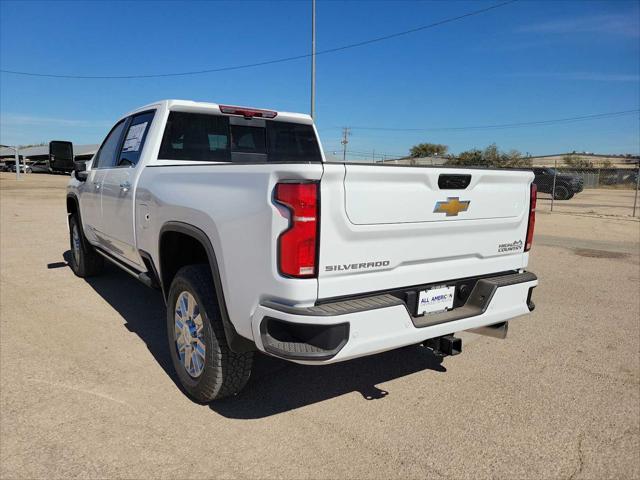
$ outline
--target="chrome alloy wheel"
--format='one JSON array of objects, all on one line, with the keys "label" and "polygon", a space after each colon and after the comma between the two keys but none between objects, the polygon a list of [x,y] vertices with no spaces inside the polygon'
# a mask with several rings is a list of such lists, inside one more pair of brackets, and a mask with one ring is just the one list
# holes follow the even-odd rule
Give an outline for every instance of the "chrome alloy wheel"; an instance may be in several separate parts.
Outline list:
[{"label": "chrome alloy wheel", "polygon": [[183,291],[179,296],[176,302],[174,318],[174,336],[177,350],[180,360],[188,374],[193,378],[197,378],[202,374],[205,363],[205,355],[206,349],[204,341],[204,335],[203,320],[200,313],[200,309],[194,297],[188,291]]},{"label": "chrome alloy wheel", "polygon": [[72,242],[73,254],[76,265],[79,263],[81,251],[81,245],[79,233],[77,224],[74,223],[72,229]]}]

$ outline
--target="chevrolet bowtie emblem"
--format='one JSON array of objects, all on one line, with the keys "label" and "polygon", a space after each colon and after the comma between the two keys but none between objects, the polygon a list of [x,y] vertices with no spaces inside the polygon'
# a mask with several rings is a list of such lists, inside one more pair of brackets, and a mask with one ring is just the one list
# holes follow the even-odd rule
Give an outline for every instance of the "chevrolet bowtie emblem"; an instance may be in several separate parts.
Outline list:
[{"label": "chevrolet bowtie emblem", "polygon": [[463,212],[467,211],[469,207],[470,201],[460,201],[458,197],[448,197],[446,201],[438,201],[435,206],[434,213],[446,213],[446,216],[457,216],[459,212]]}]

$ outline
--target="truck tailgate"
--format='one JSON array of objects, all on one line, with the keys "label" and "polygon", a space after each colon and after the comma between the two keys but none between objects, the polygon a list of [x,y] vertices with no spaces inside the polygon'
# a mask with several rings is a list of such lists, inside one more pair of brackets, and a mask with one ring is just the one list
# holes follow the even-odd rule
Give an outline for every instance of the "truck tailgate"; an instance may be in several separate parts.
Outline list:
[{"label": "truck tailgate", "polygon": [[321,187],[321,215],[318,290],[319,298],[329,298],[439,282],[524,268],[527,254],[523,253],[528,221],[529,195],[533,174],[527,171],[511,170],[466,169],[325,164]]}]

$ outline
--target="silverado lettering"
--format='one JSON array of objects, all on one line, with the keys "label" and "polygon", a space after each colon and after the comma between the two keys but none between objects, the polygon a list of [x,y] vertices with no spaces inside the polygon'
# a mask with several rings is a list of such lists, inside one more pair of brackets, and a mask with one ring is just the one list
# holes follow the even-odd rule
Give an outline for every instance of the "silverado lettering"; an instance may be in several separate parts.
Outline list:
[{"label": "silverado lettering", "polygon": [[325,271],[328,272],[338,271],[353,270],[373,268],[380,267],[388,266],[390,263],[389,259],[385,261],[381,261],[373,262],[348,264],[334,265],[329,265],[325,266]]}]

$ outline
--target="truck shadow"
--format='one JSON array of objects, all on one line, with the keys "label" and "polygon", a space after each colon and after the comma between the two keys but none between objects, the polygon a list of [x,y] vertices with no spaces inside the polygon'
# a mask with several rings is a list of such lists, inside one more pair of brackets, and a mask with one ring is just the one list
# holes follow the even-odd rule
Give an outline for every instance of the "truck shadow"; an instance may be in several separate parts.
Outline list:
[{"label": "truck shadow", "polygon": [[248,419],[255,419],[267,417],[357,391],[366,401],[384,399],[390,393],[376,386],[383,383],[425,370],[446,371],[439,358],[426,348],[415,346],[411,346],[396,350],[345,362],[322,366],[299,365],[261,354],[257,355],[252,375],[245,389],[236,397],[220,400],[209,405],[211,409],[227,418]]},{"label": "truck shadow", "polygon": [[[412,346],[396,350],[337,364],[322,366],[298,365],[258,353],[255,357],[252,375],[246,387],[238,396],[211,403],[208,407],[215,412],[228,418],[245,419],[255,419],[267,417],[357,391],[366,400],[382,399],[390,393],[375,386],[377,385],[425,370],[445,372],[441,359],[424,347]],[[140,337],[145,343],[149,351],[177,387],[181,389],[173,368],[167,346],[164,302],[159,291],[148,288],[118,268],[107,263],[104,274],[84,280],[123,317],[126,329]],[[68,264],[70,252],[66,251],[64,257]],[[50,264],[52,269],[64,265]]]}]

